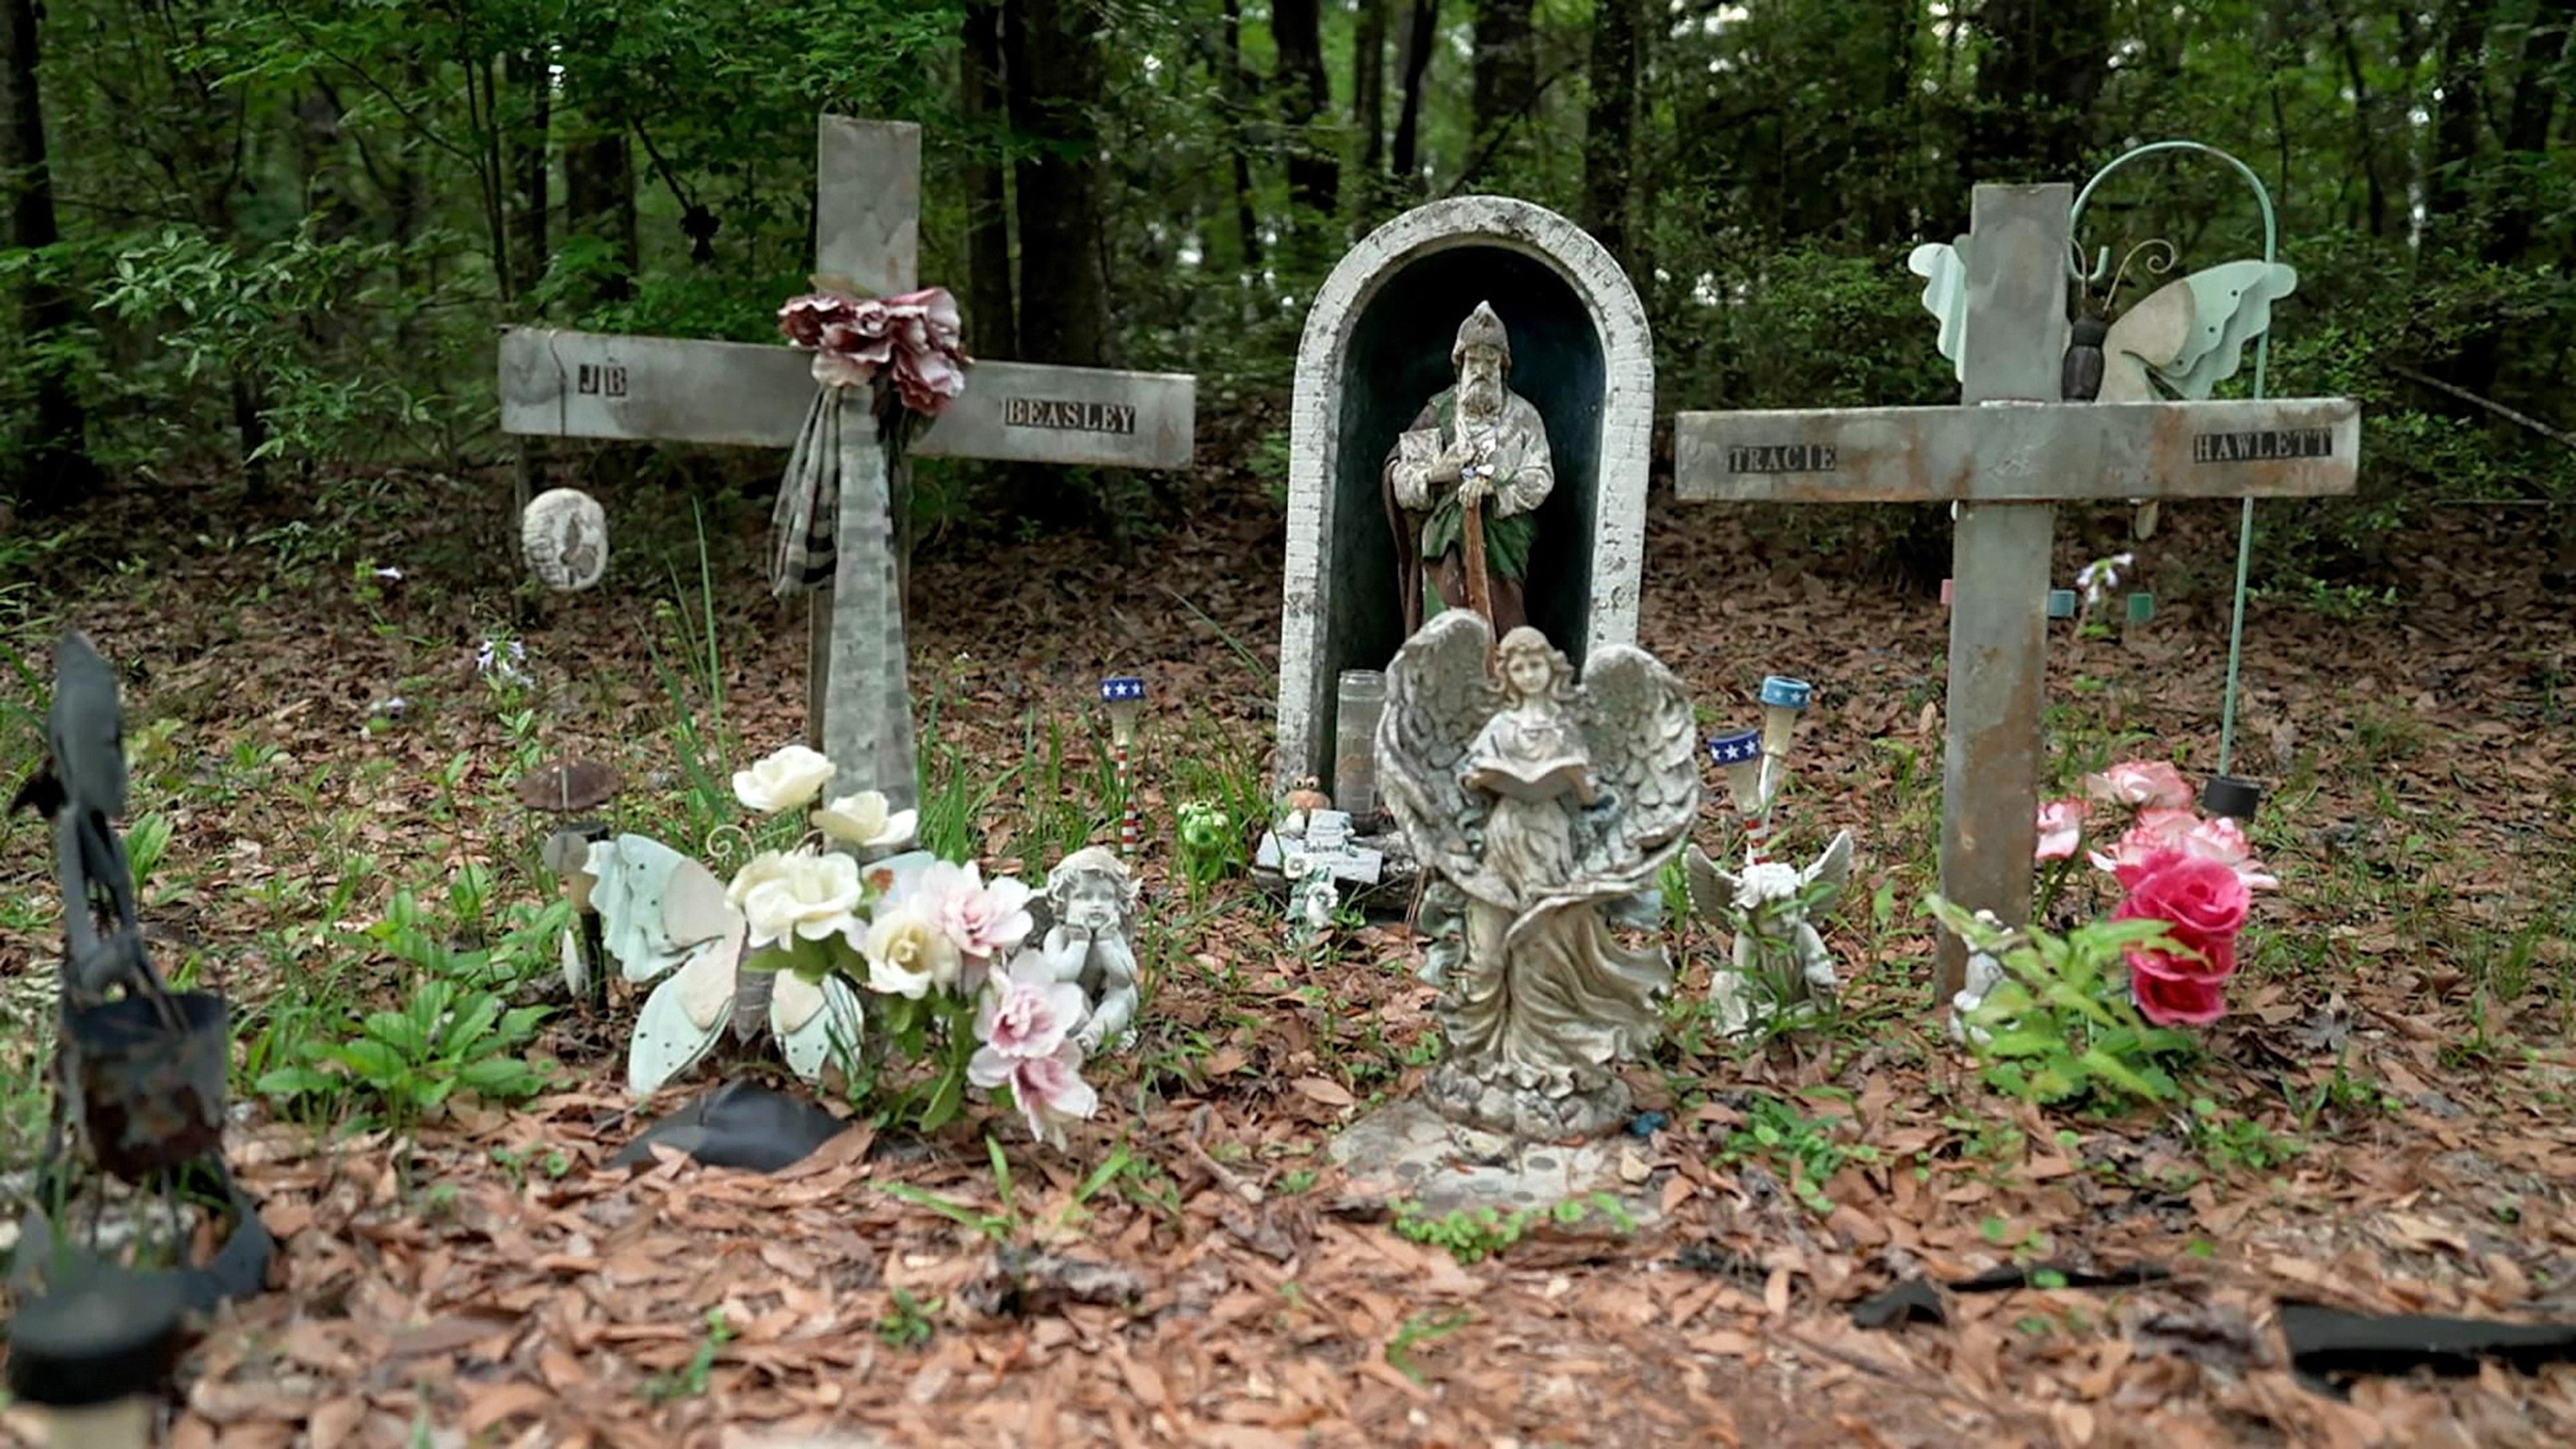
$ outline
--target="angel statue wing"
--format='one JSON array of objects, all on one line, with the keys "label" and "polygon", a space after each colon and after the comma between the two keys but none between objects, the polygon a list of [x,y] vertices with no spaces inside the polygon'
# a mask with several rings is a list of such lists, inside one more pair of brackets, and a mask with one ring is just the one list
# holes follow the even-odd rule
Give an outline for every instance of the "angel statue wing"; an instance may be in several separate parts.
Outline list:
[{"label": "angel statue wing", "polygon": [[1909,257],[1908,270],[1927,279],[1921,298],[1922,304],[1939,322],[1937,345],[1940,354],[1955,365],[1960,364],[1968,305],[1966,257],[1971,238],[1964,235],[1949,243],[1926,243],[1915,248]]},{"label": "angel statue wing", "polygon": [[2165,285],[2128,308],[2110,327],[2103,344],[2104,380],[2097,402],[2153,402],[2168,396],[2185,400],[2203,399],[2240,368],[2245,347],[2268,328],[2272,304],[2295,291],[2296,269],[2284,264],[2242,259],[2196,272]]},{"label": "angel statue wing", "polygon": [[1719,866],[1697,846],[1693,844],[1684,855],[1691,913],[1704,920],[1722,924],[1740,886],[1739,877]]},{"label": "angel statue wing", "polygon": [[1511,891],[1489,874],[1467,833],[1468,800],[1458,778],[1458,764],[1499,705],[1485,668],[1493,637],[1484,619],[1468,610],[1450,610],[1436,617],[1406,641],[1387,670],[1387,699],[1375,741],[1380,794],[1422,863],[1481,899],[1510,900]]},{"label": "angel statue wing", "polygon": [[1827,888],[1818,895],[1811,908],[1811,914],[1819,918],[1833,909],[1849,881],[1853,860],[1853,838],[1849,829],[1839,832],[1816,861],[1804,871],[1804,879],[1810,885],[1822,884]]},{"label": "angel statue wing", "polygon": [[1701,799],[1696,718],[1679,680],[1654,657],[1632,646],[1611,645],[1592,652],[1582,675],[1583,726],[1594,773],[1617,795],[1616,827],[1592,842],[1576,865],[1576,875],[1594,886],[1639,889],[1652,884],[1665,863],[1684,848]]}]

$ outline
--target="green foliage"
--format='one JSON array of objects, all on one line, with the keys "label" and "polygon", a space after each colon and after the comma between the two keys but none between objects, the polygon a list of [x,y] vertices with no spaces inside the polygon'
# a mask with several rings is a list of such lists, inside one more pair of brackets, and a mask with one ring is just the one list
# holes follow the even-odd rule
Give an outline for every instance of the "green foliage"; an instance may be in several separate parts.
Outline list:
[{"label": "green foliage", "polygon": [[1721,1148],[1720,1161],[1731,1163],[1752,1160],[1766,1161],[1784,1169],[1789,1189],[1815,1216],[1829,1216],[1835,1207],[1824,1185],[1847,1164],[1878,1161],[1876,1148],[1840,1140],[1837,1131],[1848,1119],[1807,1118],[1790,1103],[1767,1096],[1755,1096],[1746,1108],[1747,1123],[1729,1132]]},{"label": "green foliage", "polygon": [[418,983],[402,1006],[367,1012],[355,1035],[345,1040],[307,1040],[299,1064],[274,1069],[261,1076],[255,1087],[261,1094],[289,1101],[355,1101],[396,1129],[407,1128],[440,1109],[460,1089],[490,1100],[508,1102],[533,1096],[548,1085],[548,1077],[517,1054],[535,1037],[544,1008],[509,1008],[501,996],[444,979]]},{"label": "green foliage", "polygon": [[1973,1042],[1988,1083],[2027,1102],[2110,1110],[2169,1102],[2181,1093],[2171,1067],[2197,1050],[2190,1035],[2148,1024],[2130,999],[2123,948],[2163,938],[2166,927],[2160,921],[2096,921],[2061,937],[2036,928],[2016,933],[2000,931],[1938,896],[1926,898],[1928,907],[1944,926],[1977,949],[1994,952],[2008,974],[1967,1019],[1987,1037]]},{"label": "green foliage", "polygon": [[1531,1227],[1550,1221],[1569,1228],[1595,1213],[1619,1232],[1633,1231],[1634,1219],[1611,1193],[1597,1192],[1586,1197],[1566,1199],[1547,1209],[1531,1208],[1503,1213],[1491,1207],[1460,1209],[1438,1217],[1426,1216],[1418,1203],[1408,1200],[1397,1202],[1391,1230],[1407,1240],[1447,1250],[1462,1266],[1499,1254],[1521,1239]]}]

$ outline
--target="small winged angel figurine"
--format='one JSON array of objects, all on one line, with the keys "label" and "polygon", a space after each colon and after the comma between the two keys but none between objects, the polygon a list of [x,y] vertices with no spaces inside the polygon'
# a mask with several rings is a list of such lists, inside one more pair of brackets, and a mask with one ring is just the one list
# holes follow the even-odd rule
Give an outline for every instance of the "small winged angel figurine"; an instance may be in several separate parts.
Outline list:
[{"label": "small winged angel figurine", "polygon": [[1630,1100],[1614,1066],[1649,1049],[1659,1032],[1657,997],[1671,987],[1672,970],[1659,943],[1632,948],[1613,934],[1611,914],[1653,886],[1664,866],[1682,851],[1699,802],[1694,713],[1676,678],[1648,653],[1622,645],[1594,651],[1578,684],[1567,658],[1532,627],[1514,628],[1493,651],[1488,623],[1470,611],[1443,612],[1405,644],[1391,667],[1376,749],[1384,799],[1435,883],[1425,892],[1422,930],[1434,940],[1445,1056],[1425,1087],[1428,1104],[1452,1121],[1528,1139],[1560,1140],[1597,1134],[1625,1122]]},{"label": "small winged angel figurine", "polygon": [[1743,1036],[1775,1021],[1793,1018],[1817,998],[1837,992],[1840,982],[1814,921],[1832,910],[1848,881],[1852,862],[1853,838],[1848,830],[1838,833],[1823,853],[1804,869],[1777,862],[1751,863],[1738,874],[1722,869],[1695,847],[1688,850],[1686,865],[1693,910],[1700,917],[1733,930],[1732,964],[1715,971],[1709,1000],[1719,1032],[1728,1037]]}]

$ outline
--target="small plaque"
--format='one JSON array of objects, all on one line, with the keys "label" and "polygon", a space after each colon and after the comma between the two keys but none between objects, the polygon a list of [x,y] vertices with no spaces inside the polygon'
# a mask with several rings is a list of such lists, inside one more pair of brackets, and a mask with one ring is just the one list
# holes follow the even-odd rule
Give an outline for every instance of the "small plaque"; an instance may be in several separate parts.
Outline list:
[{"label": "small plaque", "polygon": [[1784,444],[1778,445],[1732,446],[1726,450],[1728,472],[1736,474],[1776,474],[1833,472],[1838,470],[1837,448],[1831,444]]},{"label": "small plaque", "polygon": [[1133,435],[1136,429],[1136,408],[1133,404],[1071,401],[1014,396],[1003,399],[1005,426],[1124,435]]},{"label": "small plaque", "polygon": [[627,370],[624,365],[615,363],[586,363],[578,365],[577,380],[578,394],[620,398],[627,395],[628,385]]},{"label": "small plaque", "polygon": [[2327,428],[2295,428],[2239,432],[2194,434],[2192,441],[2194,463],[2232,463],[2332,457],[2333,431]]}]

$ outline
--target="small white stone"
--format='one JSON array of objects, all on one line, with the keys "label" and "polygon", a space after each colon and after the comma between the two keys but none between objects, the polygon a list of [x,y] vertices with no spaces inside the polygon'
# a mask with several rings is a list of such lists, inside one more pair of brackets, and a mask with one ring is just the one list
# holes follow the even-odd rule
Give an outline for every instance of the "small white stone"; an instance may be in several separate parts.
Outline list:
[{"label": "small white stone", "polygon": [[566,593],[594,586],[604,575],[608,558],[608,534],[604,510],[597,501],[579,490],[561,487],[542,494],[531,502],[521,520],[522,553],[531,571],[550,588]]}]

